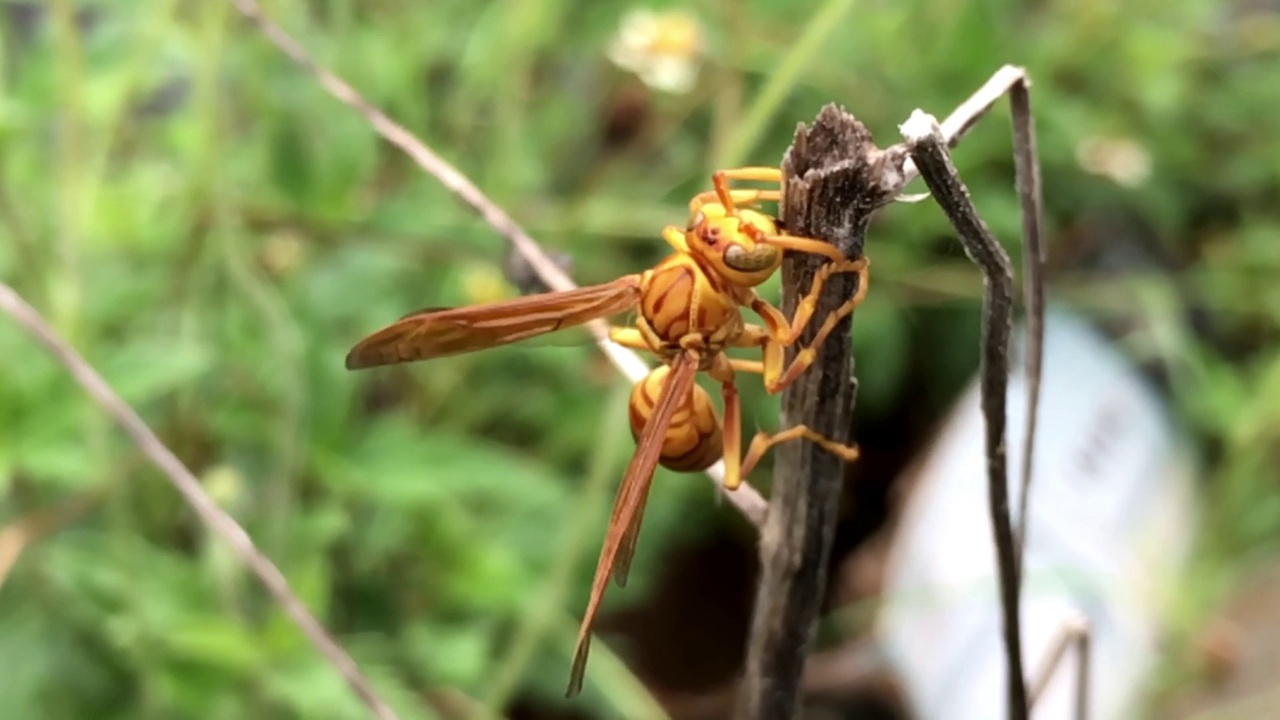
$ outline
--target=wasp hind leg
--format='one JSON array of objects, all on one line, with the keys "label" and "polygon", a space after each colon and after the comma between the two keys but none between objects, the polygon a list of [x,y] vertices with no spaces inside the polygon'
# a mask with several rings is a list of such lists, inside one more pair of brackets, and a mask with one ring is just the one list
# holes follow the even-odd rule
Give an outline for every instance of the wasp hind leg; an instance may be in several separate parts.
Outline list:
[{"label": "wasp hind leg", "polygon": [[741,407],[734,376],[735,372],[764,373],[765,367],[760,361],[739,360],[720,356],[716,365],[709,372],[712,378],[721,383],[724,408],[722,431],[725,468],[724,483],[726,490],[735,490],[769,450],[778,444],[799,439],[808,439],[846,462],[853,462],[860,456],[857,447],[834,441],[803,425],[798,425],[773,434],[759,432],[754,436],[745,456],[741,455],[742,447]]},{"label": "wasp hind leg", "polygon": [[740,472],[744,476],[750,473],[766,453],[776,445],[798,439],[806,439],[818,445],[828,452],[846,462],[852,463],[858,459],[859,451],[856,446],[843,444],[832,440],[803,425],[797,425],[773,434],[758,432],[753,439],[745,457],[743,458]]}]

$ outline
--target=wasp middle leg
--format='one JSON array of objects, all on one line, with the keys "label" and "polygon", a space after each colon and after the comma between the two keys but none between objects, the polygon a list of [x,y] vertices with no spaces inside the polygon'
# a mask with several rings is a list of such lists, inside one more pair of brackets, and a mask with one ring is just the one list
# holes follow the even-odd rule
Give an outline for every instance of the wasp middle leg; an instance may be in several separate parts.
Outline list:
[{"label": "wasp middle leg", "polygon": [[[827,264],[818,270],[808,293],[801,300],[791,321],[787,320],[781,311],[758,296],[753,296],[750,305],[765,322],[765,327],[748,325],[732,344],[737,347],[763,347],[762,375],[767,391],[772,394],[780,392],[794,382],[816,361],[817,351],[842,319],[851,314],[864,299],[868,290],[869,262],[865,257],[858,260]],[[812,320],[820,294],[828,278],[835,274],[852,272],[859,275],[857,292],[828,315],[820,326],[812,342],[801,348],[789,364],[785,363],[784,354],[785,348],[795,345]]]}]

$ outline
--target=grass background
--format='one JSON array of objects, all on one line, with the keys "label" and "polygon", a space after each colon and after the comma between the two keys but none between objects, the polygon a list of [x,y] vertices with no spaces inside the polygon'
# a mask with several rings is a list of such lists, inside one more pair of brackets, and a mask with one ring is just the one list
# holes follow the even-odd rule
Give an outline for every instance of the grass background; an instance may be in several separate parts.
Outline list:
[{"label": "grass background", "polygon": [[[504,709],[515,699],[557,707],[607,505],[632,447],[624,416],[627,387],[588,343],[504,349],[400,369],[350,375],[340,359],[359,336],[416,307],[473,302],[505,294],[503,241],[219,2],[40,2],[6,2],[0,125],[0,269],[152,424],[275,561],[405,718],[457,717],[456,704]],[[315,55],[459,167],[547,247],[569,253],[578,282],[599,282],[648,266],[665,253],[657,234],[718,166],[777,163],[795,127],[831,100],[852,109],[885,145],[916,106],[942,116],[1006,61],[1031,70],[1054,264],[1052,296],[1103,322],[1122,321],[1125,348],[1159,367],[1172,403],[1206,461],[1202,545],[1172,626],[1185,641],[1217,596],[1276,550],[1280,513],[1275,471],[1280,444],[1280,252],[1278,248],[1280,21],[1260,4],[1149,0],[692,2],[708,33],[709,57],[694,91],[677,96],[649,92],[604,57],[626,3],[276,0],[262,6]],[[11,324],[0,322],[0,522],[38,518],[36,538],[7,532],[2,547],[24,551],[0,587],[0,704],[12,718],[359,718],[364,712],[305,640],[74,383]],[[902,417],[927,425],[976,368],[980,283],[938,211],[904,205],[884,212],[871,232],[876,289],[857,319],[860,427],[890,441]],[[642,603],[669,552],[742,525],[713,501],[706,481],[660,471],[631,585],[610,607]],[[959,146],[957,163],[992,230],[1019,256],[1007,115],[1003,104]],[[659,713],[638,678],[598,642],[581,707],[603,718]],[[1079,145],[1095,136],[1127,138],[1147,150],[1153,172],[1132,188],[1084,170]],[[777,401],[747,388],[747,423],[775,427]],[[1165,684],[1191,682],[1198,669],[1189,650],[1171,653]]]}]

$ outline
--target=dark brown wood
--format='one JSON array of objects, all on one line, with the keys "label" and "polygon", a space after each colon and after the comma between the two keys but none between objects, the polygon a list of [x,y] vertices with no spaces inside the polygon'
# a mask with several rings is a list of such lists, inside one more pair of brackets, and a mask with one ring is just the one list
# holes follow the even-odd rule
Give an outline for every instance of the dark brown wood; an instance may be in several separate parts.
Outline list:
[{"label": "dark brown wood", "polygon": [[[800,681],[826,587],[827,570],[846,464],[810,442],[785,443],[776,449],[773,493],[760,541],[761,566],[746,668],[736,714],[742,720],[790,720],[798,713]],[[784,189],[781,217],[788,233],[829,241],[851,258],[862,257],[866,231],[874,211],[892,201],[900,190],[905,152],[902,148],[879,149],[862,123],[843,110],[828,104],[810,126],[800,125],[783,161]],[[782,395],[782,428],[802,423],[837,442],[853,443],[852,422],[856,394],[849,319],[844,320],[819,351],[816,363]],[[783,265],[783,310],[790,316],[825,258],[792,252]],[[798,344],[807,345],[821,319],[857,291],[857,275],[835,275],[825,285],[815,320]]]}]

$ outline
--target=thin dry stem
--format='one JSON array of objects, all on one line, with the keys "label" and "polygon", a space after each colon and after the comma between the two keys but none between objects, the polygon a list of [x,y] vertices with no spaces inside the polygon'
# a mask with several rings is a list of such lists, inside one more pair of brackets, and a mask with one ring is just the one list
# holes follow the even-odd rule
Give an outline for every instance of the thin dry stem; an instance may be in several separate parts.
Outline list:
[{"label": "thin dry stem", "polygon": [[[1019,196],[1023,226],[1024,272],[1023,279],[1026,345],[1025,372],[1027,380],[1027,415],[1023,440],[1019,503],[1016,526],[1017,566],[1020,572],[1027,528],[1027,508],[1034,460],[1034,440],[1037,428],[1043,352],[1043,323],[1045,298],[1043,276],[1045,253],[1042,188],[1037,152],[1034,119],[1031,113],[1029,90],[1031,83],[1024,67],[1007,65],[1001,67],[986,83],[963,102],[940,124],[941,133],[948,147],[955,147],[960,138],[1007,93],[1010,101],[1017,192]],[[920,176],[913,160],[909,160],[905,167],[906,182]],[[903,197],[908,202],[920,201],[925,195]]]},{"label": "thin dry stem", "polygon": [[0,310],[8,314],[48,350],[66,369],[96,404],[121,425],[144,455],[163,473],[205,524],[226,541],[236,555],[260,580],[268,591],[373,714],[381,720],[395,720],[396,714],[379,696],[353,660],[321,625],[291,589],[286,579],[276,566],[258,550],[244,529],[205,493],[198,480],[150,429],[132,408],[119,397],[76,351],[62,340],[36,310],[8,285],[0,282]]},{"label": "thin dry stem", "polygon": [[[918,111],[902,128],[921,137],[932,131],[942,140],[935,152],[939,161],[935,181],[945,184],[952,195],[938,199],[964,240],[967,253],[981,266],[987,279],[983,335],[984,418],[988,428],[988,461],[993,523],[1000,572],[1007,656],[1011,673],[1011,717],[1025,716],[1015,696],[1026,689],[1022,679],[1018,600],[1022,577],[1023,551],[1028,531],[1028,507],[1033,471],[1043,359],[1044,312],[1045,298],[1043,273],[1045,257],[1043,202],[1034,123],[1030,107],[1030,80],[1024,68],[1005,65],[938,126],[934,119]],[[1022,217],[1023,279],[1026,342],[1024,367],[1027,384],[1027,400],[1016,527],[1008,510],[1003,428],[1007,385],[1007,335],[1012,325],[1011,294],[1005,303],[1003,284],[1012,285],[1012,269],[1005,255],[978,218],[946,152],[1007,92],[1010,101],[1016,181]],[[920,174],[915,158],[906,167],[908,181]],[[1008,562],[1009,549],[1004,547],[1005,526],[1012,535],[1012,563]],[[999,427],[998,443],[992,433]]]},{"label": "thin dry stem", "polygon": [[[1027,85],[1028,81],[1025,69],[1010,64],[1000,67],[987,82],[964,101],[940,124],[940,131],[948,147],[954,147],[973,125],[984,116],[999,99],[1013,87],[1018,84]],[[914,161],[909,160],[904,166],[905,182],[909,182],[920,176]]]},{"label": "thin dry stem", "polygon": [[1074,702],[1076,720],[1086,720],[1088,713],[1088,701],[1091,628],[1088,619],[1082,616],[1077,616],[1066,621],[1048,652],[1031,686],[1029,693],[1029,704],[1032,708],[1046,690],[1054,675],[1062,665],[1068,650],[1074,647],[1076,651],[1077,671]]},{"label": "thin dry stem", "polygon": [[1009,348],[1013,322],[1013,269],[1007,254],[978,215],[954,166],[938,123],[932,116],[918,110],[900,127],[908,148],[923,179],[958,233],[967,256],[982,269],[984,280],[984,313],[982,325],[981,402],[985,421],[989,508],[995,542],[1005,646],[1008,666],[1008,700],[1010,720],[1025,720],[1028,716],[1025,677],[1022,667],[1018,564],[1008,498],[1006,425]]},{"label": "thin dry stem", "polygon": [[[1034,441],[1037,429],[1043,357],[1044,313],[1045,296],[1043,275],[1045,256],[1042,186],[1036,146],[1034,119],[1031,113],[1029,89],[1031,82],[1024,68],[1006,64],[949,115],[939,126],[948,147],[955,147],[961,137],[1007,93],[1010,101],[1017,192],[1019,196],[1023,227],[1024,272],[1023,281],[1026,344],[1025,349],[1025,373],[1027,380],[1027,415],[1024,429],[1019,501],[1019,510],[1016,516],[1016,565],[1020,575],[1028,521],[1027,510],[1034,463]],[[919,176],[914,160],[908,159],[904,169],[904,182],[909,182]],[[917,202],[926,198],[926,194],[899,197],[900,201]]]},{"label": "thin dry stem", "polygon": [[1037,157],[1034,121],[1030,107],[1029,80],[1024,76],[1009,88],[1013,132],[1016,184],[1022,210],[1023,232],[1023,279],[1026,344],[1027,414],[1023,443],[1019,505],[1017,517],[1017,559],[1020,576],[1028,524],[1028,501],[1033,469],[1034,440],[1036,435],[1043,360],[1044,310],[1045,299],[1043,273],[1045,249],[1043,238],[1043,206],[1039,163]]},{"label": "thin dry stem", "polygon": [[[264,16],[255,0],[228,0],[240,13],[256,25],[267,38],[297,64],[313,75],[327,92],[362,115],[379,135],[400,149],[425,171],[472,208],[524,258],[544,285],[553,290],[567,290],[576,287],[572,280],[516,222],[476,187],[468,178],[433,151],[422,141],[370,103],[341,78],[318,64],[299,43]],[[650,368],[637,354],[610,341],[606,323],[597,321],[587,325],[599,347],[629,380],[637,382],[648,374]],[[757,527],[762,526],[767,508],[766,500],[746,481],[734,492],[723,491],[723,461],[710,467],[706,473],[723,495]]]}]

